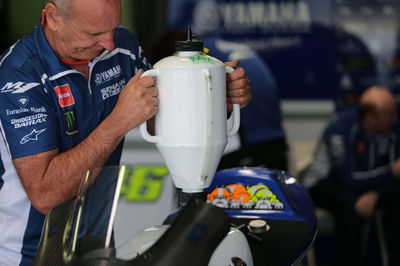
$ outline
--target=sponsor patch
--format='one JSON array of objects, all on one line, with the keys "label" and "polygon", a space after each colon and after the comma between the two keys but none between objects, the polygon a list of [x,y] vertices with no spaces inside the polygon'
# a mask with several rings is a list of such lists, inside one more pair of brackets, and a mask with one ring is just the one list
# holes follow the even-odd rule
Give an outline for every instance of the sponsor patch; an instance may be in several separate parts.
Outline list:
[{"label": "sponsor patch", "polygon": [[20,142],[21,144],[25,144],[30,141],[36,141],[38,140],[38,136],[47,129],[45,128],[46,129],[38,130],[34,129],[32,132],[22,138]]},{"label": "sponsor patch", "polygon": [[64,111],[64,117],[65,133],[66,137],[67,137],[71,138],[79,135],[79,131],[77,123],[77,118],[75,109],[71,109],[73,110],[68,110]]},{"label": "sponsor patch", "polygon": [[6,109],[6,112],[7,116],[19,114],[28,112],[41,113],[46,113],[46,108],[44,107],[36,107],[24,108],[22,107],[18,109]]},{"label": "sponsor patch", "polygon": [[14,82],[9,82],[4,86],[0,89],[1,94],[2,93],[12,93],[14,94],[23,93],[31,89],[40,85],[40,83],[34,83],[18,82],[12,83]]},{"label": "sponsor patch", "polygon": [[22,107],[26,107],[29,102],[29,98],[25,96],[21,96],[23,97],[19,97],[17,100],[20,106]]},{"label": "sponsor patch", "polygon": [[71,90],[68,84],[64,84],[66,85],[59,86],[54,88],[55,91],[58,97],[59,103],[61,107],[65,107],[70,106],[75,104],[75,101]]},{"label": "sponsor patch", "polygon": [[121,76],[122,72],[121,66],[119,65],[117,65],[103,72],[99,73],[95,75],[95,81],[96,85],[100,85],[102,84],[118,77]]},{"label": "sponsor patch", "polygon": [[34,125],[45,123],[48,115],[46,114],[41,113],[33,115],[32,115],[16,119],[11,119],[11,123],[14,127],[15,129],[29,126]]},{"label": "sponsor patch", "polygon": [[123,79],[118,82],[110,86],[104,87],[106,88],[101,89],[102,99],[105,100],[113,96],[119,95],[120,92],[124,87],[126,83],[125,79]]}]

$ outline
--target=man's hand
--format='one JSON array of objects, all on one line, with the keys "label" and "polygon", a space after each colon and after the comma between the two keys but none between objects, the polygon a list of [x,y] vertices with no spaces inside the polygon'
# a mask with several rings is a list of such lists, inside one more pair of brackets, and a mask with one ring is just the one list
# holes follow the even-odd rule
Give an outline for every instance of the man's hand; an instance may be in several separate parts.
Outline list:
[{"label": "man's hand", "polygon": [[158,109],[159,100],[157,99],[158,91],[156,87],[154,78],[149,76],[141,77],[143,70],[139,70],[130,80],[120,94],[118,102],[113,111],[113,113],[120,125],[126,125],[126,132],[148,120],[155,115]]},{"label": "man's hand", "polygon": [[252,94],[250,86],[250,80],[247,78],[245,70],[242,68],[236,68],[238,64],[239,60],[234,61],[225,63],[225,65],[234,68],[236,67],[235,71],[227,75],[227,88],[228,86],[227,95],[227,108],[228,112],[232,112],[233,108],[232,104],[238,104],[242,107],[244,107],[250,102],[252,98]]},{"label": "man's hand", "polygon": [[374,191],[368,191],[360,196],[356,201],[355,205],[355,209],[358,214],[363,217],[370,217],[372,214],[375,208],[376,204],[378,200],[378,193]]}]

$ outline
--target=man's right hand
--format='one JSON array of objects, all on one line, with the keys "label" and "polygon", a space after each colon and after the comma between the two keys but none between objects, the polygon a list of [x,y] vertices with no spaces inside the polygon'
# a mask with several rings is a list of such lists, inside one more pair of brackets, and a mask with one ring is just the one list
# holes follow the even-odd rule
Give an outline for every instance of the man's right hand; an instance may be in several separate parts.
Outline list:
[{"label": "man's right hand", "polygon": [[149,76],[141,77],[144,71],[143,70],[139,70],[126,85],[124,89],[121,92],[119,96],[118,102],[113,111],[113,115],[115,115],[119,122],[119,124],[125,126],[126,132],[148,120],[156,114],[159,102],[157,97],[158,91],[156,87],[154,78]]}]

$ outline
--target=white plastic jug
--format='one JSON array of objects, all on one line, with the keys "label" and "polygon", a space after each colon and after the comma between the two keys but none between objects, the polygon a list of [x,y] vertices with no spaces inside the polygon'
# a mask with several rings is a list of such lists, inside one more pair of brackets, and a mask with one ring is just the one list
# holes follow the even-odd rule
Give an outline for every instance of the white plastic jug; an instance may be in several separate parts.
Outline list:
[{"label": "white plastic jug", "polygon": [[[235,104],[231,115],[227,123],[226,90],[226,73],[234,70],[230,67],[226,67],[220,60],[201,53],[203,49],[202,42],[191,40],[191,32],[188,40],[176,43],[177,52],[172,56],[166,57],[155,64],[154,69],[146,71],[142,76],[153,76],[156,80],[156,86],[159,91],[159,102],[158,111],[155,117],[155,136],[148,134],[146,123],[140,126],[141,135],[147,141],[154,143],[162,155],[176,186],[185,192],[190,193],[201,192],[205,188],[209,186],[213,178],[226,145],[228,136],[235,134],[239,128],[240,122],[240,111],[239,106]],[[233,126],[227,131],[227,124]]]}]

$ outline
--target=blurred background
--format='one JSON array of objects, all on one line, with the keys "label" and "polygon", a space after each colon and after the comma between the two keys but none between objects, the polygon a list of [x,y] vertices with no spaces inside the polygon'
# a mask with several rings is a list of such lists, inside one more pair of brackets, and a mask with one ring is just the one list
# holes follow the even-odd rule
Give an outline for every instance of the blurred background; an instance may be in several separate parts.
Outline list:
[{"label": "blurred background", "polygon": [[[331,115],[336,111],[356,103],[361,93],[369,86],[379,84],[390,88],[398,98],[400,90],[400,18],[400,0],[199,0],[149,0],[143,1],[125,0],[124,4],[122,24],[131,30],[139,40],[148,58],[153,57],[157,52],[156,45],[167,33],[185,30],[186,26],[191,26],[194,33],[202,39],[214,39],[213,44],[226,59],[257,57],[267,68],[277,90],[276,101],[281,111],[280,121],[287,141],[288,171],[296,177],[311,161],[316,144]],[[39,21],[43,2],[39,0],[0,0],[0,54],[18,39],[32,31]],[[163,165],[163,159],[152,144],[145,143],[135,129],[127,137],[122,162],[134,165],[143,164]],[[232,137],[229,142],[227,150],[235,150],[240,143],[241,137]],[[260,80],[254,86],[260,86]],[[250,73],[254,69],[246,69]]]}]

